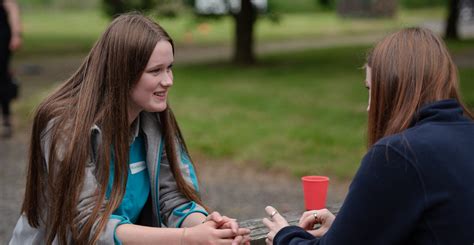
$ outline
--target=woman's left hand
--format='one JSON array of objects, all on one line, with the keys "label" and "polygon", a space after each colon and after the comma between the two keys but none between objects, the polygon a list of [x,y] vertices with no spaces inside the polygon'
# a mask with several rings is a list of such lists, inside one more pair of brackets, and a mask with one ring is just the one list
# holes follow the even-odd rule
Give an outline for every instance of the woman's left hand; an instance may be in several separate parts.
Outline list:
[{"label": "woman's left hand", "polygon": [[267,235],[265,242],[269,245],[273,244],[273,240],[276,234],[283,228],[289,225],[285,218],[281,216],[277,210],[271,206],[267,206],[265,209],[266,213],[271,217],[269,218],[264,218],[262,221],[269,230],[269,232]]},{"label": "woman's left hand", "polygon": [[217,212],[213,212],[208,216],[207,216],[204,222],[211,221],[216,223],[217,227],[217,229],[230,229],[234,232],[235,236],[234,239],[233,244],[250,244],[250,230],[245,228],[239,228],[239,226],[236,219],[233,219],[226,216],[222,216]]}]

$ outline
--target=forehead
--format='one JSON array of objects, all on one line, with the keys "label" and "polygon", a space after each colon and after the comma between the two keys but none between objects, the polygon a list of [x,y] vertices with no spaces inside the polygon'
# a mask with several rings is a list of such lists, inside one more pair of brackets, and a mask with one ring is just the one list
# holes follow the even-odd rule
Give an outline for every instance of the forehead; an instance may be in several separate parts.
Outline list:
[{"label": "forehead", "polygon": [[173,63],[174,59],[173,54],[173,50],[170,42],[166,41],[158,41],[152,53],[148,62],[148,66],[153,65],[164,64],[168,64]]}]

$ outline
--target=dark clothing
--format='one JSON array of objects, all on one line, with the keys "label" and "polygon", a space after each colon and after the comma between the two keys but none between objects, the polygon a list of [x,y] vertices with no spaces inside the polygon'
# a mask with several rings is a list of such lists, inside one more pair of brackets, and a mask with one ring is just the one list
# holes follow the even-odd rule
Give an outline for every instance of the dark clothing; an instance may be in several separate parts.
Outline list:
[{"label": "dark clothing", "polygon": [[464,116],[462,109],[456,100],[444,100],[422,107],[418,113],[410,128],[401,133],[383,138],[370,149],[363,159],[360,167],[350,187],[348,195],[332,226],[324,236],[318,239],[296,226],[287,227],[278,232],[274,240],[274,244],[326,244],[330,245],[349,244],[443,244],[472,245],[474,241],[474,122]]},{"label": "dark clothing", "polygon": [[9,64],[11,56],[11,52],[9,48],[9,45],[11,37],[11,32],[8,20],[8,16],[6,11],[3,5],[3,0],[0,0],[0,100],[2,112],[3,116],[8,116],[10,113],[10,102],[14,96],[13,92],[11,88],[11,77],[9,71]]}]

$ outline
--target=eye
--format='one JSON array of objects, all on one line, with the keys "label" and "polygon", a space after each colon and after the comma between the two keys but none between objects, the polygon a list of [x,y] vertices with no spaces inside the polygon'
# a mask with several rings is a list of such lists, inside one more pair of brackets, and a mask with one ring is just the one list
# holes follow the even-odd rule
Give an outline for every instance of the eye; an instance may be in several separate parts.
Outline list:
[{"label": "eye", "polygon": [[172,64],[168,66],[167,69],[169,71],[171,71],[173,66],[173,64]]},{"label": "eye", "polygon": [[161,68],[158,68],[154,69],[150,71],[149,72],[153,74],[159,74],[161,72]]}]

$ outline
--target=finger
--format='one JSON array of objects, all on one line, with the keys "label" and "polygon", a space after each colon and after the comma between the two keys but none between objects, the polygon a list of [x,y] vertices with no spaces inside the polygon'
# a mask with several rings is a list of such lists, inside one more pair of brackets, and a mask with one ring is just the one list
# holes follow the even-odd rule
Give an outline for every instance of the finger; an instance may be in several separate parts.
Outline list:
[{"label": "finger", "polygon": [[232,245],[237,245],[242,243],[243,237],[239,235],[235,237],[232,243]]},{"label": "finger", "polygon": [[229,217],[225,216],[223,216],[223,220],[227,221],[227,225],[228,223],[230,227],[230,230],[231,228],[233,232],[234,230],[234,233],[237,233],[239,228],[239,226],[235,219],[230,219]]},{"label": "finger", "polygon": [[271,221],[267,218],[263,218],[262,221],[265,226],[269,229],[272,229],[274,226],[273,222]]},{"label": "finger", "polygon": [[243,228],[239,228],[237,234],[237,235],[246,236],[244,235],[249,235],[251,231],[249,230],[251,229]]},{"label": "finger", "polygon": [[307,217],[303,220],[300,220],[299,225],[302,228],[308,230],[308,229],[312,229],[317,222],[318,224],[318,220],[315,219],[314,215],[312,215]]},{"label": "finger", "polygon": [[235,234],[231,229],[219,229],[215,230],[215,233],[218,237],[223,238],[234,238]]},{"label": "finger", "polygon": [[286,219],[281,216],[279,212],[275,208],[271,206],[267,206],[265,209],[265,210],[270,217],[273,221],[282,222],[286,222]]},{"label": "finger", "polygon": [[250,236],[246,235],[247,236],[243,236],[243,239],[241,243],[244,244],[250,244],[250,238],[251,240]]},{"label": "finger", "polygon": [[319,228],[319,229],[307,231],[308,232],[311,234],[316,237],[322,237],[328,230],[325,228]]},{"label": "finger", "polygon": [[267,206],[266,208],[265,206],[265,210],[267,214],[267,215],[271,216],[275,211],[278,212],[275,208],[271,206]]},{"label": "finger", "polygon": [[217,222],[217,223],[221,223],[223,219],[221,215],[217,212],[215,211],[213,212],[205,219],[210,220]]},{"label": "finger", "polygon": [[233,243],[233,239],[219,239],[217,242],[217,244],[222,245],[232,245]]},{"label": "finger", "polygon": [[272,242],[274,238],[276,234],[276,232],[275,231],[271,231],[267,234],[267,238],[271,240]]},{"label": "finger", "polygon": [[267,238],[266,237],[265,242],[267,245],[272,245],[272,240],[271,242],[269,238]]},{"label": "finger", "polygon": [[315,210],[312,210],[304,212],[300,218],[300,221],[306,218],[311,215],[312,215],[312,214],[314,211]]}]

